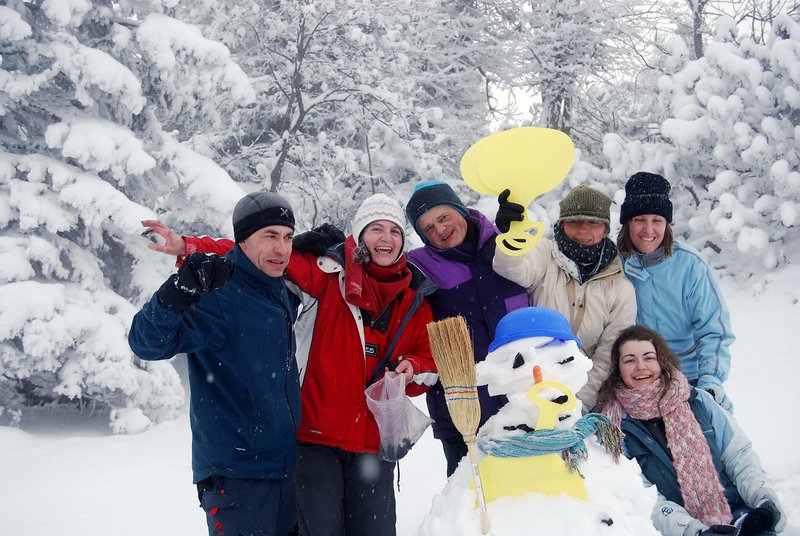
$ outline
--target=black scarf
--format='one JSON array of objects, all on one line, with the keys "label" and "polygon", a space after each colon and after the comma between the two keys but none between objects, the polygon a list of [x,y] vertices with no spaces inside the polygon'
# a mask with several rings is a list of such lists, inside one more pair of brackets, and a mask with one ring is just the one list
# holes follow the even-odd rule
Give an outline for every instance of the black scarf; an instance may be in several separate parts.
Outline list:
[{"label": "black scarf", "polygon": [[567,237],[560,224],[556,223],[554,227],[555,241],[558,249],[577,265],[579,273],[579,281],[581,285],[606,268],[617,255],[617,246],[606,236],[600,243],[590,246],[580,245]]}]

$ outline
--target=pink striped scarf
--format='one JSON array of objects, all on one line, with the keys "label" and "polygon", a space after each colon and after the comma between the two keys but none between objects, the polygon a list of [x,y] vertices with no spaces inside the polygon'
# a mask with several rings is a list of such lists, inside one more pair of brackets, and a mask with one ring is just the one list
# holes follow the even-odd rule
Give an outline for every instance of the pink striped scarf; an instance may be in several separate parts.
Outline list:
[{"label": "pink striped scarf", "polygon": [[684,505],[690,515],[708,525],[731,523],[732,515],[713,463],[709,446],[688,402],[690,387],[684,375],[677,374],[672,385],[660,400],[662,382],[660,378],[647,387],[641,389],[619,388],[615,390],[615,397],[602,411],[616,425],[620,426],[623,409],[631,418],[643,420],[663,418],[669,448],[672,454]]}]

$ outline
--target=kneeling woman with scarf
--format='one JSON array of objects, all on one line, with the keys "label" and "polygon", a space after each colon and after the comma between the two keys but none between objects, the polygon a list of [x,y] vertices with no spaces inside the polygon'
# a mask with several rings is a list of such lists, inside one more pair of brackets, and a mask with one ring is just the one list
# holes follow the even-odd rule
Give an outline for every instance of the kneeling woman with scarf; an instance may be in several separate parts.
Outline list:
[{"label": "kneeling woman with scarf", "polygon": [[757,455],[752,451],[750,442],[731,415],[717,404],[709,393],[690,386],[676,358],[661,335],[643,326],[632,326],[622,331],[612,347],[612,367],[610,375],[598,393],[597,409],[622,428],[626,455],[637,460],[645,478],[657,488],[660,497],[652,513],[653,524],[665,536],[706,536],[728,534],[739,536],[773,535],[785,527],[785,518],[776,494],[769,486]]}]

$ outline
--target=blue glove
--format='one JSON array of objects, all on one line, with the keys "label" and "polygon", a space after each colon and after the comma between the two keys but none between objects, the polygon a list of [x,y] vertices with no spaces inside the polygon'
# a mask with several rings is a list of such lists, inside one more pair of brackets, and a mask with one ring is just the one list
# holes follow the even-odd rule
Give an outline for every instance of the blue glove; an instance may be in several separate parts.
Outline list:
[{"label": "blue glove", "polygon": [[214,254],[194,253],[187,257],[177,273],[170,276],[160,288],[157,293],[160,303],[178,312],[182,312],[193,308],[200,299],[200,295],[205,292],[212,292],[221,288],[227,283],[234,271],[234,265],[225,258]]},{"label": "blue glove", "polygon": [[714,376],[708,375],[703,375],[698,378],[696,386],[712,395],[715,401],[726,410],[732,413],[733,411],[733,404],[727,396],[719,379]]}]

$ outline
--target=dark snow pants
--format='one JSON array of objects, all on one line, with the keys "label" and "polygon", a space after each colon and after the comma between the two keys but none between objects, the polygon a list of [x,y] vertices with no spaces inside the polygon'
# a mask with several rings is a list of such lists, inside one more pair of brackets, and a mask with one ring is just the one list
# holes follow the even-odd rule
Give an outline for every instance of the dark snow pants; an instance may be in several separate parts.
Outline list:
[{"label": "dark snow pants", "polygon": [[200,506],[205,510],[209,536],[286,536],[296,526],[297,510],[294,484],[291,478],[279,479],[243,479],[212,476],[197,484]]},{"label": "dark snow pants", "polygon": [[296,451],[295,483],[297,492],[299,532],[301,536],[394,536],[396,532],[395,496],[393,487],[394,463],[381,461],[376,454],[348,452],[334,447],[299,442]]},{"label": "dark snow pants", "polygon": [[462,459],[468,454],[468,450],[467,446],[461,437],[457,437],[453,438],[445,438],[439,439],[442,443],[444,453],[447,465],[447,477],[449,478],[454,472]]}]

